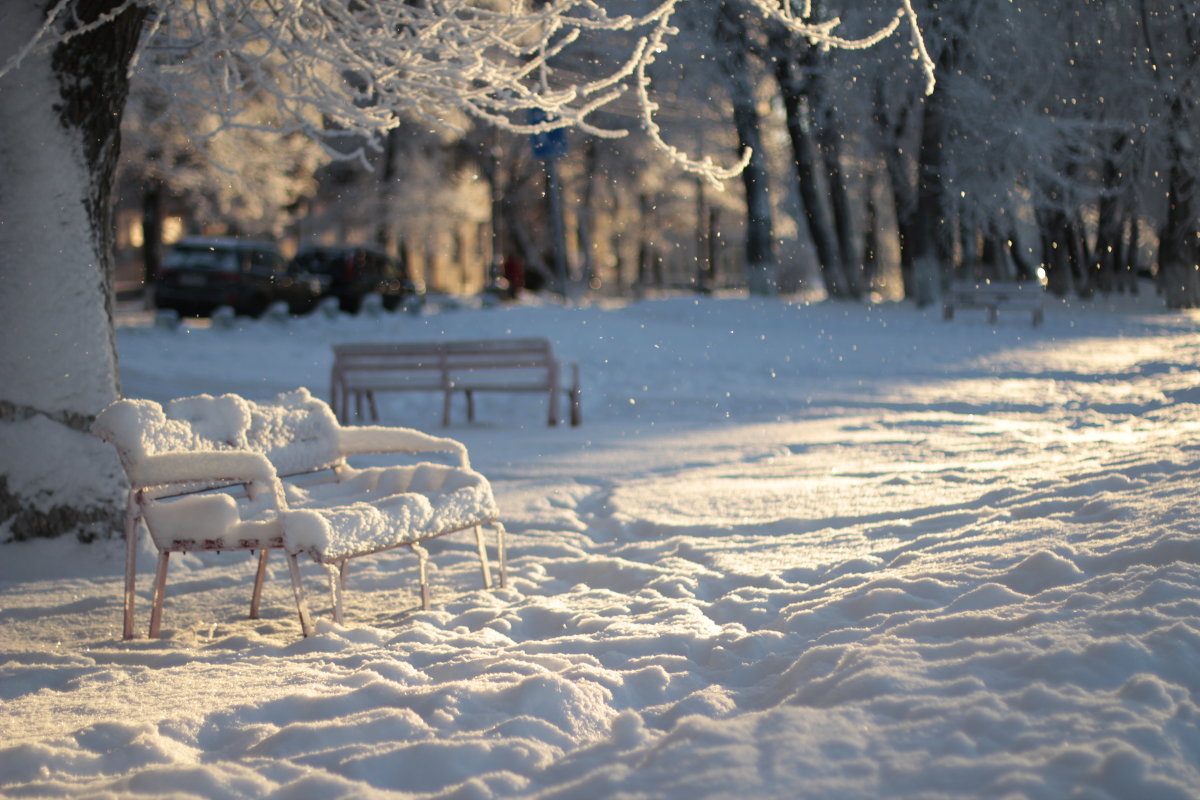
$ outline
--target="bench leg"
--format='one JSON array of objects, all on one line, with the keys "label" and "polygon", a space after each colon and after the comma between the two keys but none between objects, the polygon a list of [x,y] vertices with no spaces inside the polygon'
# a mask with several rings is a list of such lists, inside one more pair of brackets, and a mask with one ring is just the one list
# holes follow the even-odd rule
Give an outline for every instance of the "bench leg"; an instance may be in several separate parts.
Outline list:
[{"label": "bench leg", "polygon": [[428,552],[416,542],[409,544],[410,549],[417,555],[419,562],[419,572],[420,588],[421,606],[423,610],[429,610],[431,607],[431,600],[429,587],[427,570]]},{"label": "bench leg", "polygon": [[339,625],[344,623],[344,608],[343,604],[344,586],[344,578],[347,560],[343,559],[335,564],[326,564],[325,568],[328,576],[334,620]]},{"label": "bench leg", "polygon": [[506,544],[506,531],[504,525],[498,521],[494,523],[497,533],[497,556],[499,571],[499,587],[504,589],[507,585]]},{"label": "bench leg", "polygon": [[137,511],[137,506],[133,491],[129,493],[127,504],[125,538],[126,549],[123,612],[123,638],[127,640],[134,638],[134,616],[136,572],[136,543],[140,520]]},{"label": "bench leg", "polygon": [[954,306],[949,304],[945,304],[943,308],[943,320],[949,321],[953,319],[954,313]]},{"label": "bench leg", "polygon": [[481,526],[475,525],[474,532],[481,566],[483,585],[486,590],[492,588],[492,581],[483,532]]},{"label": "bench leg", "polygon": [[1039,308],[1033,311],[1032,326],[1037,327],[1042,323],[1044,318],[1044,314],[1043,309]]},{"label": "bench leg", "polygon": [[312,635],[312,623],[308,612],[297,558],[296,554],[288,553],[287,557],[294,595],[303,636],[307,637]]},{"label": "bench leg", "polygon": [[153,601],[148,636],[152,638],[158,638],[160,630],[165,596],[165,589],[170,551],[162,551],[159,555],[155,578]]},{"label": "bench leg", "polygon": [[269,549],[263,547],[260,552],[257,567],[254,586],[252,594],[249,618],[253,620],[259,619],[259,614],[263,584],[265,579]]},{"label": "bench leg", "polygon": [[366,393],[371,421],[378,421],[378,412],[374,392],[368,390]]},{"label": "bench leg", "polygon": [[988,323],[996,323],[998,316],[998,308],[995,306],[988,306]]},{"label": "bench leg", "polygon": [[475,416],[474,393],[470,390],[465,390],[467,409],[467,416],[468,422],[474,422]]},{"label": "bench leg", "polygon": [[579,426],[581,423],[581,404],[578,390],[571,390],[569,393],[569,414],[571,426]]},{"label": "bench leg", "polygon": [[443,411],[442,426],[447,428],[450,424],[451,416],[451,400],[452,394],[451,390],[447,389],[444,391],[443,406]]}]

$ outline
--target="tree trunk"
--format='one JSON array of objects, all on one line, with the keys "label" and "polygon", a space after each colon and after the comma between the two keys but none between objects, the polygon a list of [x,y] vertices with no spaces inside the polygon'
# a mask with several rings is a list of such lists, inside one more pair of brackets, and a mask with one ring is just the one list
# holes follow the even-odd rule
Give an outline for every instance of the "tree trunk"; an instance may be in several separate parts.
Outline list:
[{"label": "tree trunk", "polygon": [[156,178],[149,178],[144,184],[142,200],[142,219],[143,241],[142,246],[143,276],[142,275],[144,308],[153,309],[153,291],[154,281],[161,264],[163,252],[162,227],[163,218],[164,190],[162,181]]},{"label": "tree trunk", "polygon": [[1171,3],[1170,8],[1179,14],[1178,26],[1187,43],[1182,65],[1171,64],[1171,51],[1159,54],[1150,31],[1150,20],[1145,1],[1140,6],[1143,34],[1146,38],[1146,50],[1154,70],[1154,79],[1160,87],[1168,105],[1167,132],[1170,141],[1168,200],[1167,216],[1159,232],[1159,285],[1169,309],[1200,308],[1200,247],[1196,242],[1196,233],[1200,225],[1200,200],[1196,199],[1195,149],[1191,122],[1194,118],[1195,102],[1190,91],[1179,88],[1187,85],[1186,77],[1193,74],[1200,60],[1200,21],[1187,3]]},{"label": "tree trunk", "polygon": [[643,193],[638,196],[638,241],[636,285],[643,289],[652,283],[652,263],[655,257],[655,247],[652,237],[652,233],[656,228],[651,219],[653,212],[653,203],[647,194]]},{"label": "tree trunk", "polygon": [[375,222],[375,243],[386,252],[393,253],[397,239],[396,232],[393,222],[393,192],[397,179],[395,163],[396,157],[398,130],[392,130],[385,135],[382,157],[382,165],[378,189],[378,216]]},{"label": "tree trunk", "polygon": [[835,228],[827,204],[819,189],[819,180],[812,133],[811,115],[801,79],[795,75],[795,66],[789,55],[790,45],[776,40],[773,47],[776,57],[774,61],[775,75],[781,94],[798,187],[802,202],[807,229],[814,246],[826,291],[830,297],[842,297],[849,294]]},{"label": "tree trunk", "polygon": [[841,165],[840,136],[835,126],[832,110],[826,109],[821,115],[821,121],[818,128],[818,144],[824,163],[826,182],[830,199],[841,257],[842,269],[847,285],[847,294],[857,299],[864,294],[862,268],[855,237],[854,212]]},{"label": "tree trunk", "polygon": [[1160,279],[1167,307],[1171,309],[1185,309],[1200,307],[1200,261],[1194,241],[1197,216],[1194,196],[1194,179],[1185,166],[1177,161],[1172,165],[1167,216],[1160,235],[1159,261]]},{"label": "tree trunk", "polygon": [[1122,291],[1128,290],[1130,294],[1135,295],[1139,294],[1140,260],[1139,235],[1140,227],[1136,208],[1130,208],[1127,214],[1126,231],[1124,242],[1124,255],[1123,262],[1125,269],[1121,276],[1122,280]]},{"label": "tree trunk", "polygon": [[868,185],[865,195],[863,246],[863,284],[860,290],[868,297],[873,296],[882,285],[882,264],[879,248],[879,218],[875,187]]},{"label": "tree trunk", "polygon": [[943,147],[947,134],[945,119],[942,109],[942,90],[936,89],[925,101],[921,144],[919,153],[917,199],[912,232],[913,284],[913,297],[918,307],[927,307],[940,301],[943,271],[951,259],[952,227],[948,219],[942,177],[944,153]]},{"label": "tree trunk", "polygon": [[[85,540],[122,530],[124,478],[112,448],[87,433],[94,416],[119,395],[112,319],[113,263],[110,202],[114,168],[119,148],[119,126],[128,87],[126,67],[142,27],[144,11],[128,9],[110,23],[46,52],[31,52],[19,67],[0,80],[0,221],[0,277],[5,289],[0,294],[0,435],[0,541],[72,533]],[[0,52],[13,53],[30,38],[42,20],[41,3],[4,0]],[[79,1],[72,10],[85,22],[120,5],[116,0]]]},{"label": "tree trunk", "polygon": [[1092,258],[1088,261],[1090,268],[1090,279],[1094,288],[1106,295],[1121,286],[1126,252],[1124,245],[1126,215],[1121,195],[1121,173],[1117,166],[1126,137],[1122,135],[1110,138],[1103,169],[1105,191],[1098,204],[1097,236]]},{"label": "tree trunk", "polygon": [[1059,296],[1067,296],[1073,292],[1082,297],[1088,297],[1087,289],[1080,286],[1082,275],[1082,247],[1079,224],[1061,210],[1055,209],[1042,212],[1039,217],[1043,240],[1043,256],[1047,279],[1047,289]]},{"label": "tree trunk", "polygon": [[709,205],[704,178],[696,177],[696,244],[694,284],[697,293],[709,294],[715,289],[714,270],[715,265],[714,249],[715,210]]},{"label": "tree trunk", "polygon": [[899,147],[890,147],[885,150],[884,156],[887,165],[888,183],[896,222],[900,269],[904,297],[915,297],[914,264],[914,244],[917,238],[916,231],[915,198],[906,156]]},{"label": "tree trunk", "polygon": [[1184,309],[1200,307],[1200,252],[1195,241],[1197,227],[1200,222],[1200,205],[1196,197],[1195,177],[1190,166],[1192,155],[1189,134],[1185,132],[1186,117],[1181,99],[1176,96],[1171,105],[1170,123],[1173,133],[1173,141],[1169,179],[1167,216],[1160,232],[1159,262],[1160,280],[1167,307],[1171,309]]},{"label": "tree trunk", "polygon": [[576,238],[580,259],[580,271],[585,291],[599,288],[595,267],[593,232],[594,207],[595,203],[595,184],[597,179],[598,159],[596,140],[589,137],[583,146],[584,168],[582,195],[579,201],[576,217]]},{"label": "tree trunk", "polygon": [[718,40],[725,48],[721,55],[721,62],[728,80],[733,107],[733,115],[740,152],[748,148],[752,151],[750,162],[741,173],[746,198],[747,218],[745,247],[747,284],[751,295],[772,296],[779,294],[773,243],[773,226],[765,148],[762,142],[753,86],[749,75],[746,54],[746,36],[739,8],[728,2],[723,2],[718,27]]}]

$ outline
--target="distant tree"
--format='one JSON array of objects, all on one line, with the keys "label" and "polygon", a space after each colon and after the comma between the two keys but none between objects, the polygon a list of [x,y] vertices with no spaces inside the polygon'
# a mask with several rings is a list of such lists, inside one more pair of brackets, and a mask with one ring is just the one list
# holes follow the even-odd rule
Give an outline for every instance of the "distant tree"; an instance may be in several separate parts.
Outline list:
[{"label": "distant tree", "polygon": [[1200,176],[1200,151],[1195,142],[1196,130],[1200,120],[1197,92],[1200,87],[1200,4],[1190,0],[1171,2],[1139,0],[1138,9],[1141,15],[1147,65],[1152,71],[1159,102],[1151,133],[1165,142],[1167,150],[1166,212],[1159,230],[1159,281],[1170,309],[1200,308],[1200,200],[1197,180]]},{"label": "distant tree", "polygon": [[[279,235],[291,221],[288,211],[300,198],[313,194],[316,169],[328,159],[315,141],[300,132],[280,134],[260,127],[223,127],[215,114],[197,107],[175,108],[159,88],[138,80],[135,75],[122,124],[120,169],[124,177],[186,199],[190,220],[197,226],[232,225],[239,234]],[[252,113],[269,120],[273,110],[262,96],[246,98]]]},{"label": "distant tree", "polygon": [[[823,62],[826,52],[834,47],[846,50],[865,50],[888,38],[907,17],[915,31],[915,13],[908,0],[858,36],[841,35],[842,18],[826,14],[825,4],[817,0],[803,3],[803,25],[785,15],[748,13],[749,8],[764,5],[763,0],[723,0],[714,23],[714,35],[730,92],[733,120],[743,151],[751,154],[741,172],[746,200],[746,263],[751,294],[773,294],[778,290],[774,248],[775,237],[770,190],[770,178],[761,145],[762,134],[749,55],[754,55],[768,64],[779,86],[807,228],[815,246],[826,288],[831,297],[854,296],[861,290],[848,271],[847,254],[859,250],[853,241],[852,212],[841,172],[839,134],[832,124],[819,124],[815,115],[831,113],[831,98],[825,95]],[[932,89],[932,66],[920,35],[915,36],[912,47],[927,76],[927,91]],[[855,264],[855,278],[861,270]]]},{"label": "distant tree", "polygon": [[722,0],[718,14],[714,32],[720,51],[719,57],[729,88],[732,105],[732,114],[740,149],[750,155],[741,172],[746,204],[746,264],[747,282],[751,295],[772,295],[777,293],[778,281],[774,247],[774,233],[767,162],[757,107],[758,103],[748,56],[750,32],[746,29],[744,8],[735,0]]},{"label": "distant tree", "polygon": [[[1188,222],[1169,227],[1166,202],[1172,162],[1184,170],[1175,174],[1181,187],[1197,159],[1174,147],[1191,139],[1174,134],[1196,125],[1189,87],[1196,79],[1195,49],[1189,41],[1182,5],[1150,0],[1133,4],[1108,0],[1066,6],[1047,0],[978,0],[969,4],[929,0],[922,9],[930,50],[939,63],[936,93],[923,99],[895,89],[895,65],[885,62],[876,73],[878,126],[892,181],[902,239],[902,259],[920,279],[905,281],[909,296],[924,304],[936,302],[942,283],[955,278],[1034,277],[1040,264],[1054,293],[1084,296],[1131,287],[1144,219],[1161,230],[1164,244],[1174,237],[1186,251]],[[1177,192],[1176,222],[1189,218],[1187,189]],[[1186,265],[1191,257],[1168,248],[1162,262]],[[1171,283],[1189,294],[1187,270]],[[895,55],[886,47],[874,53],[885,60]],[[1171,97],[1182,99],[1173,112]]]}]

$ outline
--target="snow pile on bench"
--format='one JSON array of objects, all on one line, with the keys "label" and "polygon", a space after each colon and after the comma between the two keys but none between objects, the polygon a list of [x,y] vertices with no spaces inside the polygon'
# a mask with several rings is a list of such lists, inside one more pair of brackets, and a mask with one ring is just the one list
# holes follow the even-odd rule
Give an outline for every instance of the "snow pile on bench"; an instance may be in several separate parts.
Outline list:
[{"label": "snow pile on bench", "polygon": [[[131,485],[127,536],[133,537],[139,519],[144,521],[160,553],[203,550],[283,548],[292,562],[298,553],[306,553],[319,563],[343,567],[347,559],[408,545],[422,557],[422,604],[429,604],[420,541],[475,527],[486,586],[490,581],[479,525],[496,527],[503,580],[503,529],[496,520],[499,513],[488,480],[470,468],[466,448],[459,442],[410,429],[375,426],[342,429],[328,405],[302,388],[278,396],[274,402],[256,403],[234,395],[200,395],[173,400],[162,406],[151,400],[123,399],[112,404],[98,416],[92,432],[116,446]],[[345,461],[350,455],[441,452],[457,456],[458,466],[426,462],[357,469]],[[160,566],[160,586],[165,577],[165,560]],[[305,633],[310,629],[301,608]]]},{"label": "snow pile on bench", "polygon": [[310,489],[287,487],[288,512],[284,512],[285,546],[292,552],[307,551],[322,560],[329,561],[421,540],[442,531],[466,528],[482,517],[495,517],[498,513],[489,483],[473,470],[423,463],[411,466],[347,471],[346,477],[336,483],[318,485]]}]

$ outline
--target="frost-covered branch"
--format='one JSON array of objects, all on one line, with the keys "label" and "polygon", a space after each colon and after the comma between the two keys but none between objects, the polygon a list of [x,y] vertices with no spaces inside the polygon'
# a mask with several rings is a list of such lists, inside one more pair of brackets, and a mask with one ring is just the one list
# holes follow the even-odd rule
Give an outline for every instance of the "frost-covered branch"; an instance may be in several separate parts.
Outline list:
[{"label": "frost-covered branch", "polygon": [[[127,0],[111,14],[83,25],[74,18],[74,0],[57,0],[37,35],[0,67],[0,78],[35,48],[50,47],[134,5],[151,6],[134,68],[177,106],[203,109],[219,122],[213,129],[196,132],[202,143],[221,127],[308,134],[336,157],[365,159],[364,147],[377,146],[379,137],[408,119],[457,130],[471,117],[517,133],[536,133],[572,126],[602,138],[625,135],[625,131],[592,122],[595,113],[629,91],[636,99],[642,124],[656,145],[681,167],[719,181],[737,173],[740,165],[724,168],[690,157],[665,141],[656,122],[650,66],[675,32],[670,22],[684,0],[659,0],[639,13],[612,14],[597,0],[445,0]],[[792,0],[746,0],[748,8],[823,47],[866,48],[893,34],[907,16],[924,69],[932,81],[932,65],[925,51],[910,0],[902,0],[892,21],[860,39],[838,35],[839,19],[812,21],[809,2],[794,9]],[[572,59],[577,48],[601,42],[602,56],[589,59],[585,71]],[[534,109],[542,122],[530,122]]]}]

